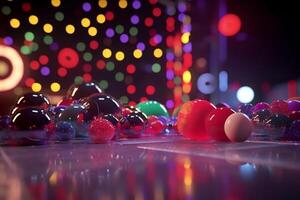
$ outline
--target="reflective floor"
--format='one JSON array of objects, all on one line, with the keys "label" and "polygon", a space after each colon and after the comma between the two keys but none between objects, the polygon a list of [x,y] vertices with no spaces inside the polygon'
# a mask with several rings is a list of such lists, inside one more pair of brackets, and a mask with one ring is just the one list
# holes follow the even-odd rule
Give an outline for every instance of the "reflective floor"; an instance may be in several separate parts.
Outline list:
[{"label": "reflective floor", "polygon": [[78,142],[71,144],[54,144],[42,146],[14,147],[0,147],[0,199],[102,199],[106,200],[115,199],[119,200],[126,199],[218,199],[234,200],[239,199],[300,199],[300,145],[293,143],[250,142],[240,143],[203,143],[186,140],[176,137],[132,140],[103,144],[85,144]]}]

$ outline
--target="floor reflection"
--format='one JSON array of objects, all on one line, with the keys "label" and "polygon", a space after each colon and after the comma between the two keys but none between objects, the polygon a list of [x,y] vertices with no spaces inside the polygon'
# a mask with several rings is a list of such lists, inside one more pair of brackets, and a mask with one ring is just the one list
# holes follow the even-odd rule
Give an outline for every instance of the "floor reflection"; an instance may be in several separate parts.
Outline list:
[{"label": "floor reflection", "polygon": [[296,146],[277,146],[271,145],[267,148],[262,148],[254,144],[235,145],[221,144],[201,144],[193,142],[186,141],[182,142],[143,144],[113,144],[105,145],[73,144],[55,145],[35,147],[4,148],[1,155],[0,169],[1,199],[40,199],[98,199],[111,200],[134,199],[138,200],[147,199],[229,199],[287,199],[300,197],[298,189],[300,185],[299,156],[300,149]]}]

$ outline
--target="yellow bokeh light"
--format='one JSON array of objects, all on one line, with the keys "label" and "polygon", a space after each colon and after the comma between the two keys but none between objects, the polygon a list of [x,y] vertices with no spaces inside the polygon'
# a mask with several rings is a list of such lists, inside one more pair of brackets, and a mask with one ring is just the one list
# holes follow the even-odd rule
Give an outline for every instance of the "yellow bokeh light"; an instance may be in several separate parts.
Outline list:
[{"label": "yellow bokeh light", "polygon": [[88,33],[90,36],[94,36],[97,35],[97,29],[94,27],[89,27],[88,32]]},{"label": "yellow bokeh light", "polygon": [[44,32],[49,33],[51,33],[53,30],[53,26],[51,24],[47,23],[43,26],[43,28]]},{"label": "yellow bokeh light", "polygon": [[187,70],[186,72],[185,70],[182,76],[183,81],[186,83],[192,82],[191,81],[191,72]]},{"label": "yellow bokeh light", "polygon": [[90,26],[91,23],[89,19],[88,18],[84,18],[81,20],[81,24],[83,27],[87,27],[86,28]]},{"label": "yellow bokeh light", "polygon": [[97,15],[97,19],[96,17],[98,23],[103,24],[105,21],[105,16],[102,14]]},{"label": "yellow bokeh light", "polygon": [[156,58],[161,58],[163,54],[163,52],[160,48],[156,48],[158,49],[155,49],[153,53]]},{"label": "yellow bokeh light", "polygon": [[98,4],[100,8],[104,8],[107,7],[107,1],[105,0],[99,0],[98,3]]},{"label": "yellow bokeh light", "polygon": [[186,83],[184,83],[182,87],[182,91],[187,94],[191,92],[191,85]]},{"label": "yellow bokeh light", "polygon": [[141,50],[139,49],[135,49],[133,53],[134,57],[138,59],[142,57],[143,54]]},{"label": "yellow bokeh light", "polygon": [[106,48],[106,50],[105,48],[102,52],[103,57],[106,58],[110,58],[112,54],[112,51],[111,50]]},{"label": "yellow bokeh light", "polygon": [[20,25],[20,21],[18,19],[14,18],[10,20],[10,24],[12,28],[18,28]]},{"label": "yellow bokeh light", "polygon": [[75,27],[73,25],[69,24],[65,27],[66,32],[69,34],[73,34],[75,31]]},{"label": "yellow bokeh light", "polygon": [[61,88],[60,84],[56,82],[53,82],[50,86],[51,91],[54,92],[59,92]]},{"label": "yellow bokeh light", "polygon": [[33,25],[36,25],[37,24],[39,20],[37,16],[33,15],[30,15],[28,19],[29,23]]},{"label": "yellow bokeh light", "polygon": [[33,92],[40,92],[42,88],[42,85],[39,83],[33,83],[31,87]]},{"label": "yellow bokeh light", "polygon": [[127,7],[128,4],[126,0],[120,0],[119,3],[119,7],[123,9]]},{"label": "yellow bokeh light", "polygon": [[57,7],[59,7],[61,3],[61,1],[59,0],[51,0],[51,2],[52,6]]},{"label": "yellow bokeh light", "polygon": [[190,38],[190,32],[188,32],[184,33],[181,37],[181,41],[183,44],[187,44],[189,42]]},{"label": "yellow bokeh light", "polygon": [[119,52],[116,52],[115,56],[116,60],[120,61],[124,60],[125,56],[125,54],[121,51],[117,51]]}]

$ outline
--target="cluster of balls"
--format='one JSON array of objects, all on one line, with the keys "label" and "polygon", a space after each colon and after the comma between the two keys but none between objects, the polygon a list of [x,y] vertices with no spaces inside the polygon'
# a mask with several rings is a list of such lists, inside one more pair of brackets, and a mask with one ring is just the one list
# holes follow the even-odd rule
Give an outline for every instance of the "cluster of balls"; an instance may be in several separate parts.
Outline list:
[{"label": "cluster of balls", "polygon": [[265,102],[260,102],[254,105],[250,104],[242,104],[238,107],[238,111],[246,114],[252,121],[253,126],[253,130],[252,139],[257,140],[287,140],[300,141],[300,98],[296,97],[286,100],[276,100],[269,104]]},{"label": "cluster of balls", "polygon": [[178,131],[185,136],[192,139],[201,140],[207,140],[241,142],[250,138],[252,140],[300,140],[300,102],[298,98],[285,100],[278,100],[274,101],[270,104],[263,102],[257,103],[256,105],[248,104],[240,104],[236,113],[227,103],[222,103],[215,105],[205,100],[194,100],[183,104],[178,114],[177,125]]},{"label": "cluster of balls", "polygon": [[96,84],[91,82],[78,85],[73,85],[68,91],[65,97],[56,105],[51,105],[46,96],[40,93],[28,93],[20,97],[11,111],[10,115],[0,117],[0,136],[2,144],[11,145],[20,145],[43,144],[53,141],[73,141],[76,139],[87,139],[94,143],[104,143],[112,140],[126,138],[137,138],[143,136],[151,136],[173,132],[174,119],[170,118],[168,112],[164,106],[156,101],[151,101],[141,102],[135,107],[123,105],[117,101],[114,97],[104,93]]}]

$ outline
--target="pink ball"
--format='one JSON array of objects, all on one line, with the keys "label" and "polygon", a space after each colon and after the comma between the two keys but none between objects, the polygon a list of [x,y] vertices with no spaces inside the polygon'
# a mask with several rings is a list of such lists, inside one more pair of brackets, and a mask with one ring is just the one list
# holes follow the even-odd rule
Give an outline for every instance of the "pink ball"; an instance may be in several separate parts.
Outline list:
[{"label": "pink ball", "polygon": [[99,117],[99,118],[94,119],[90,124],[88,129],[89,135],[93,143],[105,143],[111,140],[114,136],[115,132],[115,128],[113,124],[109,121],[103,118]]},{"label": "pink ball", "polygon": [[248,116],[242,113],[232,113],[226,120],[224,126],[225,133],[228,138],[233,142],[242,142],[248,139],[251,134],[252,130],[252,125],[251,121]]}]

